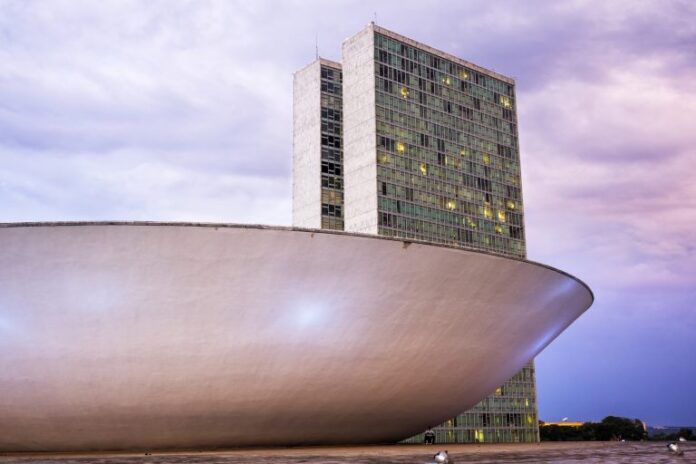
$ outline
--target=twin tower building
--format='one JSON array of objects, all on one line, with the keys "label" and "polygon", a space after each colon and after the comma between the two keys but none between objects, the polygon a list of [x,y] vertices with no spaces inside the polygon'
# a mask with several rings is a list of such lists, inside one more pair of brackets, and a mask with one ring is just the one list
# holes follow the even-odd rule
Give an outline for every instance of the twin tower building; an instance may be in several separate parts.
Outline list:
[{"label": "twin tower building", "polygon": [[[515,90],[514,80],[372,24],[343,43],[341,64],[321,58],[294,74],[293,206],[293,226],[336,230],[421,240],[521,258],[526,257]],[[532,362],[476,406],[434,428],[437,443],[496,442],[534,442],[539,440],[534,367]],[[422,443],[422,435],[405,440]]]}]

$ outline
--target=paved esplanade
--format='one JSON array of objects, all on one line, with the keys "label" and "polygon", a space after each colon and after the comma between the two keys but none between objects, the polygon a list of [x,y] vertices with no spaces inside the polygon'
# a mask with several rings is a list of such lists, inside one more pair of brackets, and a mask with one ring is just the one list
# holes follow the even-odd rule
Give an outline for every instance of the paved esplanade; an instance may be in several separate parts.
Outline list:
[{"label": "paved esplanade", "polygon": [[436,446],[424,446],[402,445],[390,446],[263,449],[229,451],[138,454],[61,455],[16,455],[4,457],[0,456],[0,463],[7,464],[41,463],[52,464],[134,464],[146,462],[153,464],[244,464],[251,463],[284,464],[421,464],[434,462],[433,455],[438,450],[447,448],[453,464],[474,463],[482,464],[531,463],[573,464],[581,463],[622,464],[696,463],[696,442],[680,443],[685,456],[673,456],[667,449],[664,442],[544,442],[540,444],[509,444],[461,445],[451,444]]}]

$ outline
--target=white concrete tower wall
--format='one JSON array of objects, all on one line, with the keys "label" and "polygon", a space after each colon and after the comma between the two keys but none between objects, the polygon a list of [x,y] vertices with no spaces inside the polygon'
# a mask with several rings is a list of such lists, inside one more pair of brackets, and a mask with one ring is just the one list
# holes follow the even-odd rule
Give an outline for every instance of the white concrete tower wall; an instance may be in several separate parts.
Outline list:
[{"label": "white concrete tower wall", "polygon": [[320,95],[321,83],[321,60],[317,60],[294,74],[293,83],[293,206],[292,217],[293,225],[297,227],[316,228],[321,228],[321,99]]},{"label": "white concrete tower wall", "polygon": [[374,27],[370,25],[343,43],[342,51],[343,79],[343,122],[344,178],[344,217],[345,231],[378,234],[378,220],[376,148],[375,66],[374,61]]}]

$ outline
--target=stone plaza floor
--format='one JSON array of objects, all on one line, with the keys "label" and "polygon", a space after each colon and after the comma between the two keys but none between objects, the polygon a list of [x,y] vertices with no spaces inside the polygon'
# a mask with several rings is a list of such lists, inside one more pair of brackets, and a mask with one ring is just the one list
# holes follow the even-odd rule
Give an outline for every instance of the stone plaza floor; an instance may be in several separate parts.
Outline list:
[{"label": "stone plaza floor", "polygon": [[342,464],[346,463],[363,464],[404,464],[408,463],[421,464],[433,462],[433,456],[439,449],[447,449],[454,463],[607,463],[645,464],[674,463],[696,463],[696,442],[679,444],[685,452],[683,456],[675,456],[669,453],[664,442],[561,442],[539,444],[439,445],[430,446],[412,445],[330,447],[320,447],[210,451],[154,452],[148,455],[144,453],[56,454],[0,454],[0,464],[46,463],[51,464],[238,464],[244,463],[267,464]]}]

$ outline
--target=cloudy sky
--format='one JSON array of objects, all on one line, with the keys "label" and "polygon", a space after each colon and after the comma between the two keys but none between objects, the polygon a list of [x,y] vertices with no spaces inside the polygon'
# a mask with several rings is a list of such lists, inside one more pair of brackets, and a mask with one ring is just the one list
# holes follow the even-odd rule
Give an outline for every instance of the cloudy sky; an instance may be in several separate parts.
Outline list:
[{"label": "cloudy sky", "polygon": [[0,0],[0,222],[67,220],[181,220],[290,225],[291,219],[291,158],[292,72],[314,59],[316,36],[323,57],[340,60],[340,43],[376,17],[377,24],[516,78],[517,84],[529,258],[567,270],[587,282],[596,293],[596,305],[537,358],[540,418],[597,420],[609,414],[638,417],[652,424],[696,425],[696,45],[696,2],[691,0],[619,1],[332,1],[62,1]]}]

